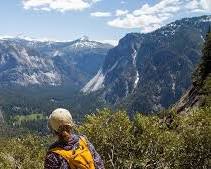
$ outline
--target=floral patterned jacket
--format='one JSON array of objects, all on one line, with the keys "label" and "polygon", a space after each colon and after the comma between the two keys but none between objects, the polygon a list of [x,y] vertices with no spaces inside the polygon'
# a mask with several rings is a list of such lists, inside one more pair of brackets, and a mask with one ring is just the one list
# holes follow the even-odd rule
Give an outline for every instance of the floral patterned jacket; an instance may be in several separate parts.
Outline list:
[{"label": "floral patterned jacket", "polygon": [[[71,169],[68,164],[66,160],[64,158],[57,154],[49,151],[46,156],[45,161],[44,168],[47,169]],[[65,150],[69,150],[73,149],[78,146],[79,140],[80,137],[77,135],[72,135],[71,139],[67,142],[58,141],[51,145],[49,148],[50,149],[58,147],[64,148]],[[100,156],[96,151],[93,145],[89,142],[88,141],[88,145],[92,155],[94,159],[95,164],[95,168],[98,169],[105,169],[104,166],[103,162]]]}]

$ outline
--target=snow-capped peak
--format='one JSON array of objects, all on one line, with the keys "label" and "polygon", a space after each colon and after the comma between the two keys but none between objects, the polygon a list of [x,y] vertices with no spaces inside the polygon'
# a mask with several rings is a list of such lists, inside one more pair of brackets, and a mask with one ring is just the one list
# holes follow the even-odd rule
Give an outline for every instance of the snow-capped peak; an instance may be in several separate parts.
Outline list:
[{"label": "snow-capped peak", "polygon": [[78,40],[83,41],[89,41],[89,37],[87,36],[83,36]]},{"label": "snow-capped peak", "polygon": [[86,36],[83,36],[83,37],[75,41],[74,42],[71,46],[71,47],[76,48],[95,48],[99,47],[99,42],[88,40],[90,39]]}]

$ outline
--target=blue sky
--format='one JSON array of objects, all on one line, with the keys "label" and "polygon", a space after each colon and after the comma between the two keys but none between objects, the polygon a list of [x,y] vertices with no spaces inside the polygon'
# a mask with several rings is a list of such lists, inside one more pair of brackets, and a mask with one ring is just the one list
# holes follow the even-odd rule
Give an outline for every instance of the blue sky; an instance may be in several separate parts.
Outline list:
[{"label": "blue sky", "polygon": [[1,36],[15,36],[19,35],[32,37],[40,39],[73,40],[85,35],[94,40],[114,42],[117,41],[129,32],[139,32],[143,33],[152,31],[168,23],[180,18],[207,14],[211,14],[211,0],[6,0],[0,2],[0,18],[1,22],[0,33]]}]

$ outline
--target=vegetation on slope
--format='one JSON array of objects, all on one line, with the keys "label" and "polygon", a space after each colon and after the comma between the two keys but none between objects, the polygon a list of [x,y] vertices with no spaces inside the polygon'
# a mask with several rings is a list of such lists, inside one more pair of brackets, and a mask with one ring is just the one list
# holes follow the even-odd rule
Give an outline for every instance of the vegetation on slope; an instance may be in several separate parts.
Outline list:
[{"label": "vegetation on slope", "polygon": [[186,112],[191,111],[192,108],[196,107],[211,106],[211,58],[211,34],[210,29],[207,34],[206,38],[202,52],[202,57],[201,61],[196,70],[193,74],[193,80],[191,89],[187,91],[187,93],[174,105],[172,109],[179,113],[182,112]]},{"label": "vegetation on slope", "polygon": [[[164,120],[158,116],[146,116],[138,114],[132,119],[129,118],[126,112],[119,111],[115,112],[105,109],[96,114],[86,116],[86,117],[83,123],[77,127],[77,131],[83,134],[85,134],[94,145],[103,158],[107,169],[118,168],[127,169],[131,168],[132,169],[165,169],[208,169],[211,161],[210,154],[211,156],[211,136],[210,132],[211,120],[211,108],[206,108],[202,109],[196,110],[189,114],[181,115],[171,114],[174,116],[174,120],[170,125]],[[11,168],[17,168],[26,169],[31,168],[42,169],[44,158],[47,146],[53,140],[49,137],[42,137],[28,134],[24,136],[7,139],[0,138],[0,168],[10,169]]]},{"label": "vegetation on slope", "polygon": [[211,30],[209,27],[209,30],[207,34],[206,39],[203,50],[202,51],[203,55],[202,56],[201,62],[198,66],[196,70],[193,75],[193,86],[196,88],[198,88],[199,92],[202,96],[204,100],[203,104],[207,106],[211,106],[211,69]]},{"label": "vegetation on slope", "polygon": [[211,71],[211,30],[209,27],[209,30],[206,36],[206,38],[202,52],[203,55],[202,56],[201,62],[198,66],[196,70],[193,75],[193,85],[199,87],[203,86],[206,80],[210,75]]},{"label": "vegetation on slope", "polygon": [[47,117],[53,109],[60,107],[64,107],[71,110],[73,117],[76,121],[80,121],[83,116],[87,113],[95,112],[96,108],[100,108],[104,107],[102,100],[98,99],[94,94],[84,95],[75,90],[67,86],[62,87],[44,87],[40,88],[36,87],[15,87],[8,89],[9,88],[0,87],[0,111],[2,110],[3,115],[5,121],[9,123],[13,123],[14,119],[17,115],[22,116],[27,116],[31,114],[42,114]]}]

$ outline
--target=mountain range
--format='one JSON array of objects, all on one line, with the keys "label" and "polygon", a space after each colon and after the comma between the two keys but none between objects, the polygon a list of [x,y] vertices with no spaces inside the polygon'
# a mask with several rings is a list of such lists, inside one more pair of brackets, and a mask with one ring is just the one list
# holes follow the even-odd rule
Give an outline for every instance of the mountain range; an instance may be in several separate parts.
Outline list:
[{"label": "mountain range", "polygon": [[107,53],[109,49],[113,47],[111,45],[89,40],[87,37],[85,37],[73,41],[63,42],[43,41],[29,40],[18,38],[6,38],[0,39],[0,86],[30,86],[34,85],[39,86],[57,86],[67,84],[67,85],[79,87],[84,85],[97,71],[102,64]]},{"label": "mountain range", "polygon": [[199,61],[201,56],[201,51],[205,36],[211,21],[211,16],[200,16],[202,17],[185,18],[169,24],[153,32],[145,34],[133,33],[128,34],[120,40],[118,45],[110,50],[105,58],[104,64],[99,70],[97,74],[81,89],[86,94],[95,92],[108,104],[117,107],[124,107],[130,112],[134,113],[138,111],[148,113],[156,112],[168,107],[179,99],[184,92],[191,86],[191,75]]},{"label": "mountain range", "polygon": [[191,85],[191,75],[199,61],[201,56],[201,51],[205,36],[211,21],[211,16],[199,16],[201,17],[185,18],[171,23],[155,31],[146,34],[134,33],[130,33],[121,39],[116,47],[106,44],[90,40],[86,37],[81,38],[73,41],[62,42],[50,41],[42,41],[19,38],[0,38],[0,87],[25,86],[23,87],[38,86],[42,87],[55,86],[66,86],[65,90],[71,94],[72,87],[86,95],[94,95],[107,105],[113,107],[124,108],[131,113],[139,112],[152,113],[167,108],[178,100],[182,95]]}]

